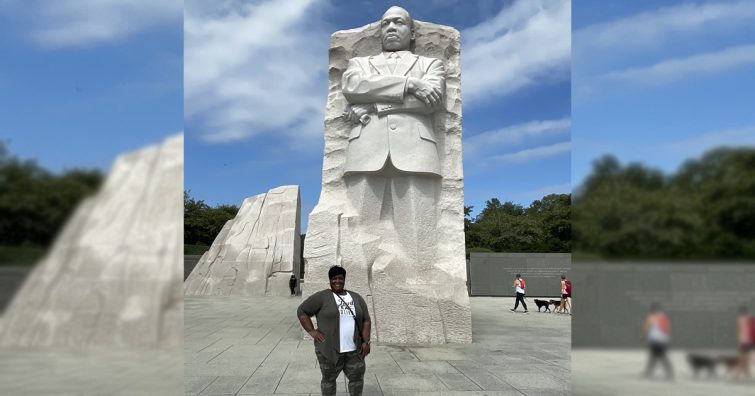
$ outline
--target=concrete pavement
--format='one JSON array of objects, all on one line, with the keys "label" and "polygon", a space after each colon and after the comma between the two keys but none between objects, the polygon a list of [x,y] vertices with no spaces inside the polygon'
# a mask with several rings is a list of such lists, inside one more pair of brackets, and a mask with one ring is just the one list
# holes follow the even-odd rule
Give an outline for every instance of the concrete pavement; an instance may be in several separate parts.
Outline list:
[{"label": "concrete pavement", "polygon": [[701,373],[700,378],[695,378],[686,358],[686,351],[672,350],[669,355],[675,375],[674,381],[665,380],[662,369],[658,363],[653,379],[646,379],[641,375],[648,359],[647,351],[640,349],[573,349],[572,354],[572,388],[575,395],[595,396],[602,395],[614,395],[618,396],[629,395],[659,396],[680,395],[719,395],[736,396],[755,395],[755,381],[734,381],[722,370],[713,378],[706,377],[706,373]]},{"label": "concrete pavement", "polygon": [[[566,395],[570,393],[570,315],[538,313],[532,301],[529,314],[508,312],[514,298],[472,297],[473,343],[467,345],[405,346],[373,344],[372,353],[367,358],[364,395]],[[300,327],[294,312],[301,300],[297,297],[186,297],[185,302],[185,395],[320,395],[320,377],[311,341],[301,339]],[[345,378],[341,374],[338,387],[339,393],[347,394]]]}]

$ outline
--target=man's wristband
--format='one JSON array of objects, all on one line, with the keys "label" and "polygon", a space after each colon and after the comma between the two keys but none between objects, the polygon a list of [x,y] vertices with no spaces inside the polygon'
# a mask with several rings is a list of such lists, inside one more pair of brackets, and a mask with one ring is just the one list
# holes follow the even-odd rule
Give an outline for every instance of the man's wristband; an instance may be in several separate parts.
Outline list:
[{"label": "man's wristband", "polygon": [[370,340],[363,340],[362,343],[365,344],[370,345]]}]

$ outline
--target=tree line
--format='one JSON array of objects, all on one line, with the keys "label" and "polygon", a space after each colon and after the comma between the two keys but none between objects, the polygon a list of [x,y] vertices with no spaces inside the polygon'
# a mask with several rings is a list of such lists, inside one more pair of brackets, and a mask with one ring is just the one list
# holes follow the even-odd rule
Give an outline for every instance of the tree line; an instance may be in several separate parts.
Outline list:
[{"label": "tree line", "polygon": [[50,172],[33,160],[23,160],[9,153],[6,144],[0,141],[0,245],[15,246],[23,245],[46,246],[50,244],[82,199],[98,190],[104,179],[102,172],[96,169],[71,169],[56,173]]},{"label": "tree line", "polygon": [[184,191],[184,245],[195,245],[210,246],[226,222],[235,217],[239,209],[236,205],[225,204],[217,205],[213,207],[209,205],[203,200],[199,200],[190,196],[190,191]]},{"label": "tree line", "polygon": [[480,251],[500,252],[567,253],[571,251],[571,194],[551,194],[534,201],[527,207],[508,201],[502,204],[498,198],[493,198],[487,201],[485,206],[478,215],[473,218],[471,214],[473,206],[465,206],[465,240],[467,252]]},{"label": "tree line", "polygon": [[638,163],[623,165],[613,156],[607,155],[595,161],[591,172],[575,194],[574,205],[574,247],[576,252],[583,252],[607,258],[714,259],[755,259],[755,148],[720,148],[709,151],[699,158],[686,161],[675,173],[667,174]]},{"label": "tree line", "polygon": [[[638,163],[621,164],[615,157],[608,155],[596,160],[590,173],[574,195],[574,216],[571,212],[571,194],[550,194],[525,206],[491,197],[477,216],[472,216],[473,206],[465,207],[465,238],[467,251],[522,252],[571,252],[573,242],[575,252],[610,258],[631,258],[688,259],[710,258],[755,259],[755,148],[721,148],[707,152],[700,158],[688,160],[676,172],[668,174]],[[0,246],[46,246],[51,242],[81,200],[97,191],[104,180],[102,172],[95,169],[71,169],[56,173],[45,169],[33,160],[23,160],[10,154],[5,144],[0,141]],[[184,235],[186,245],[211,245],[225,222],[234,217],[240,208],[235,205],[210,206],[186,192],[184,196]]]}]

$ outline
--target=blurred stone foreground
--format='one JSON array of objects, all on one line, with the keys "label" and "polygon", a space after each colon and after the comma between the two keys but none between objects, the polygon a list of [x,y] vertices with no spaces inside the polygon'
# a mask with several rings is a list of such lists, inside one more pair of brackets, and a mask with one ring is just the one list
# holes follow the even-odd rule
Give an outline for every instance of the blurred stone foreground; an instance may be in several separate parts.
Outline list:
[{"label": "blurred stone foreground", "polygon": [[118,157],[99,192],[82,203],[70,219],[45,258],[34,268],[0,320],[0,345],[8,347],[42,346],[61,347],[173,347],[182,345],[183,313],[182,285],[183,217],[183,135],[174,135],[158,145],[150,146]]}]

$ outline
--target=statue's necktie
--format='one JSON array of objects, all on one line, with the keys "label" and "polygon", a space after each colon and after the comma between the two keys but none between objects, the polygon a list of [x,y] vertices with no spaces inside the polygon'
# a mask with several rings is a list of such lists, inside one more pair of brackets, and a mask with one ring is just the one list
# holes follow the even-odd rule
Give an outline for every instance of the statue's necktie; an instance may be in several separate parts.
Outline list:
[{"label": "statue's necktie", "polygon": [[389,64],[391,72],[391,73],[395,73],[398,64],[399,58],[398,54],[396,52],[392,52],[389,56]]}]

